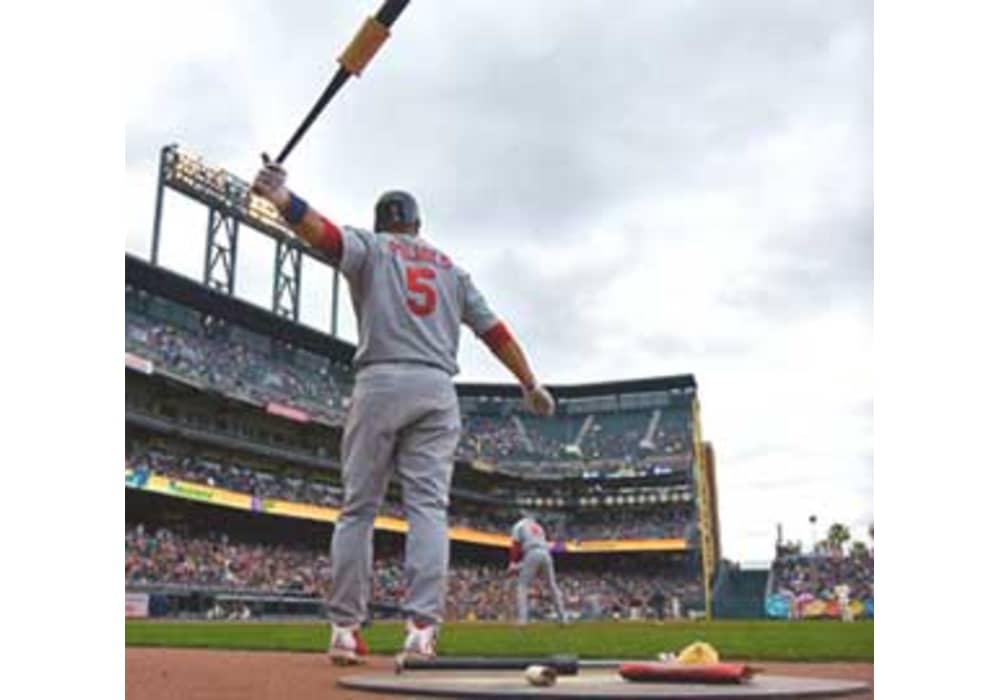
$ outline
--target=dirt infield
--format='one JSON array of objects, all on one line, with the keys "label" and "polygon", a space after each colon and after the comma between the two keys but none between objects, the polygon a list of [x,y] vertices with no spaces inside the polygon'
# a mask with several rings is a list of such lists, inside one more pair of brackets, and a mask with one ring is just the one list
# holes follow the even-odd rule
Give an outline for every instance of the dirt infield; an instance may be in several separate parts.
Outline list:
[{"label": "dirt infield", "polygon": [[[126,697],[130,700],[155,700],[181,698],[193,700],[275,700],[293,697],[301,700],[391,697],[351,691],[338,687],[335,682],[339,675],[358,673],[358,668],[339,669],[331,666],[323,654],[272,652],[224,651],[148,648],[126,648]],[[769,672],[777,674],[857,680],[872,684],[874,675],[873,664],[843,663],[760,663]],[[385,670],[391,669],[391,660],[386,657],[375,657],[369,664],[370,669]],[[852,697],[872,699],[874,692]]]}]

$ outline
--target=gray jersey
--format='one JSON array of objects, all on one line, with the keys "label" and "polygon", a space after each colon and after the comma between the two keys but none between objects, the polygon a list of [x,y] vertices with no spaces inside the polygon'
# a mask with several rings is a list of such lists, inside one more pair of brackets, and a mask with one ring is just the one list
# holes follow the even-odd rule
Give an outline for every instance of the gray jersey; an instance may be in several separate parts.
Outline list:
[{"label": "gray jersey", "polygon": [[343,250],[339,268],[349,284],[358,330],[358,345],[354,360],[356,368],[379,363],[419,363],[438,367],[453,375],[458,373],[457,356],[461,323],[465,323],[479,336],[499,321],[471,280],[469,274],[453,263],[449,257],[418,236],[381,233],[345,226],[342,231]]},{"label": "gray jersey", "polygon": [[537,548],[541,548],[547,551],[548,547],[545,532],[541,525],[531,518],[523,518],[516,523],[513,528],[511,534],[512,539],[520,544],[522,551],[526,552],[530,549]]}]

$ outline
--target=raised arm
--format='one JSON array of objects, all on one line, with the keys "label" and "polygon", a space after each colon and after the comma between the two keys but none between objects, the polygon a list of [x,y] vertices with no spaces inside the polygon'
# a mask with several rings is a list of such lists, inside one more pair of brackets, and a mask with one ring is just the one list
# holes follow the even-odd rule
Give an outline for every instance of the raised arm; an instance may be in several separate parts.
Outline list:
[{"label": "raised arm", "polygon": [[258,172],[252,187],[252,192],[268,200],[275,206],[295,235],[313,247],[327,255],[334,264],[340,264],[343,252],[343,234],[338,227],[292,192],[285,186],[286,174],[283,168],[264,156],[265,164]]}]

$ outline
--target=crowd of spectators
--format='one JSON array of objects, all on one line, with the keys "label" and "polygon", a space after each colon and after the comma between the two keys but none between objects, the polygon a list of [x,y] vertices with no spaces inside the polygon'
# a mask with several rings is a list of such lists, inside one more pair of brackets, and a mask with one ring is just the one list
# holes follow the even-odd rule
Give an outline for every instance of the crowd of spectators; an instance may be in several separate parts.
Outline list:
[{"label": "crowd of spectators", "polygon": [[[125,583],[129,585],[183,585],[208,591],[221,589],[273,594],[311,595],[325,599],[330,593],[330,553],[302,548],[236,542],[221,533],[190,535],[163,528],[148,530],[140,524],[125,527]],[[609,566],[599,571],[557,570],[557,578],[569,610],[580,617],[609,617],[654,616],[654,595],[659,591],[668,602],[676,596],[679,603],[695,600],[700,593],[697,578],[679,571],[636,570],[622,562],[609,561]],[[508,620],[514,618],[514,578],[506,574],[503,566],[460,561],[450,565],[447,600],[448,619]],[[384,606],[399,606],[406,588],[402,561],[398,556],[376,557],[372,578],[372,602]],[[540,580],[531,591],[532,609],[541,617],[550,618],[556,613]]]},{"label": "crowd of spectators", "polygon": [[692,451],[692,445],[691,441],[692,431],[689,417],[684,417],[667,414],[659,423],[652,437],[651,451],[670,456],[677,456],[690,455]]},{"label": "crowd of spectators", "polygon": [[530,467],[537,464],[554,463],[577,464],[599,464],[604,461],[629,464],[655,456],[665,457],[670,464],[676,464],[679,458],[691,458],[690,439],[684,432],[685,428],[676,423],[660,427],[655,433],[653,443],[643,443],[643,437],[652,415],[652,410],[629,416],[624,420],[614,415],[593,414],[593,419],[580,444],[573,444],[583,419],[579,416],[557,416],[546,419],[550,429],[544,430],[525,417],[519,429],[514,416],[488,416],[469,414],[463,416],[463,433],[458,450],[458,457],[468,459],[482,458],[499,464]]},{"label": "crowd of spectators", "polygon": [[574,441],[583,421],[583,416],[558,415],[548,418],[539,418],[532,416],[525,416],[520,419],[525,432],[527,449],[521,455],[516,455],[515,459],[539,462],[579,461],[582,455],[577,452],[569,451],[569,447]]},{"label": "crowd of spectators", "polygon": [[[146,471],[170,478],[198,483],[248,494],[261,498],[270,498],[335,508],[342,506],[342,488],[330,481],[302,474],[272,472],[245,466],[231,460],[220,460],[194,454],[177,454],[153,447],[131,449],[126,456],[126,466],[138,471]],[[403,506],[396,500],[386,499],[380,511],[382,515],[403,517]]]},{"label": "crowd of spectators", "polygon": [[541,429],[527,416],[518,418],[513,415],[499,416],[470,413],[463,415],[463,434],[458,451],[458,457],[468,459],[481,458],[499,464],[528,462],[532,463],[580,460],[581,455],[569,448],[572,439],[559,439],[554,435],[572,433],[574,418],[559,415],[545,420],[550,427],[548,431]]},{"label": "crowd of spectators", "polygon": [[307,367],[292,359],[296,355],[301,359],[305,353],[289,350],[283,357],[278,347],[266,352],[243,343],[226,328],[206,326],[196,331],[148,318],[140,314],[126,312],[125,349],[155,363],[159,367],[227,394],[241,397],[263,404],[274,402],[298,408],[332,422],[341,422],[345,414],[345,398],[349,395],[351,382],[349,370],[317,356],[310,358]]},{"label": "crowd of spectators", "polygon": [[652,411],[646,412],[634,412],[620,416],[604,416],[596,414],[579,447],[585,459],[598,460],[607,455],[619,456],[631,461],[639,456],[641,440],[650,421]]},{"label": "crowd of spectators", "polygon": [[[133,438],[126,446],[126,466],[134,470],[230,490],[262,498],[270,498],[335,508],[342,506],[342,488],[333,481],[304,471],[269,471],[240,463],[236,460],[179,448],[172,450]],[[629,510],[598,509],[563,515],[546,523],[551,538],[568,540],[684,537],[684,529],[691,523],[690,508],[679,504],[651,509]],[[507,533],[520,516],[518,509],[452,499],[449,515],[450,524],[490,532]],[[380,509],[380,514],[404,518],[404,509],[397,496],[391,491]]]},{"label": "crowd of spectators", "polygon": [[471,414],[463,415],[463,430],[458,449],[458,455],[467,459],[480,457],[499,462],[522,458],[529,452],[524,438],[519,432],[512,418]]},{"label": "crowd of spectators", "polygon": [[773,563],[773,593],[784,595],[791,599],[808,598],[830,600],[836,597],[836,587],[843,584],[849,586],[851,599],[863,600],[874,598],[874,560],[872,551],[866,550],[863,554],[859,551],[844,555],[838,552],[806,555],[786,555],[776,558]]},{"label": "crowd of spectators", "polygon": [[[634,570],[622,561],[619,567],[611,561],[603,571],[560,570],[557,563],[557,581],[563,593],[565,605],[571,616],[589,619],[607,617],[618,619],[658,616],[654,596],[658,591],[662,596],[663,603],[669,610],[671,599],[676,598],[679,607],[690,605],[698,599],[701,592],[696,578],[676,573],[654,573]],[[449,589],[447,605],[449,619],[508,620],[515,618],[514,601],[516,580],[499,567],[459,563],[452,565],[449,575]],[[532,613],[543,619],[556,619],[557,613],[546,586],[538,579],[528,593]]]},{"label": "crowd of spectators", "polygon": [[272,498],[331,507],[340,507],[342,490],[331,482],[314,478],[269,472],[248,467],[231,460],[217,460],[205,456],[170,452],[154,447],[136,447],[127,451],[125,465],[136,470],[144,470],[166,477],[198,483],[248,494],[262,498]]},{"label": "crowd of spectators", "polygon": [[453,527],[462,527],[492,533],[508,533],[514,524],[520,517],[518,511],[494,506],[485,506],[481,504],[464,502],[453,498],[449,507],[449,525]]},{"label": "crowd of spectators", "polygon": [[[193,316],[186,324],[170,323],[157,316],[138,312],[137,291],[127,291],[125,334],[126,351],[152,361],[159,368],[233,396],[264,404],[273,402],[299,409],[332,423],[342,423],[353,381],[349,367],[301,350],[287,348],[260,336],[253,341],[250,332],[209,321],[197,322]],[[585,415],[557,416],[537,425],[526,415],[519,426],[514,416],[490,416],[470,413],[463,416],[464,428],[457,453],[464,459],[482,458],[498,463],[631,461],[650,454],[673,455],[691,451],[684,425],[660,423],[652,445],[640,446],[652,412],[638,412],[632,421],[617,416],[596,414],[580,446],[573,444]],[[189,313],[178,306],[177,314]]]},{"label": "crowd of spectators", "polygon": [[320,595],[324,589],[323,558],[305,549],[231,542],[224,533],[206,537],[189,537],[164,528],[148,531],[140,524],[134,527],[125,527],[125,585],[164,583],[248,590],[313,594]]},{"label": "crowd of spectators", "polygon": [[562,539],[571,540],[609,539],[613,540],[653,538],[682,538],[686,536],[686,530],[693,524],[693,516],[690,508],[679,504],[672,504],[653,509],[638,510],[634,509],[624,510],[603,509],[589,513],[585,511],[579,516],[566,522],[556,531]]}]

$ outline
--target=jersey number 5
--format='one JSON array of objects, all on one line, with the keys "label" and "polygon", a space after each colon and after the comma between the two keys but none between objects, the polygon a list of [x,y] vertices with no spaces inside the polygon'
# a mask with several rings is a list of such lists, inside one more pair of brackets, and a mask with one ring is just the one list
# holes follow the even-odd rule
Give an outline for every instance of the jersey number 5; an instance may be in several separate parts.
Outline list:
[{"label": "jersey number 5", "polygon": [[429,282],[436,278],[436,273],[432,268],[413,267],[406,267],[407,283],[407,306],[412,313],[418,316],[427,316],[435,311],[437,303],[437,296],[435,288]]}]

